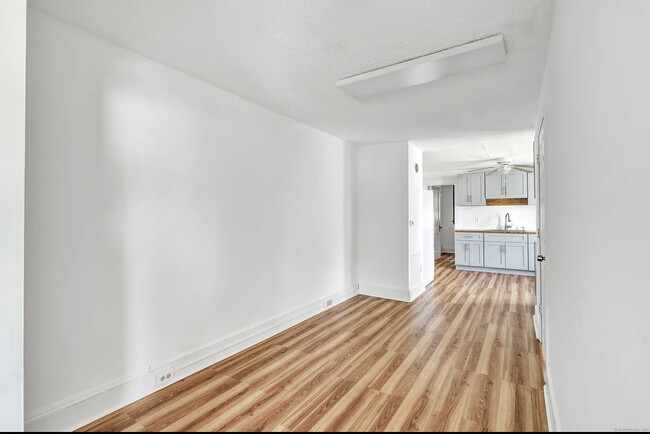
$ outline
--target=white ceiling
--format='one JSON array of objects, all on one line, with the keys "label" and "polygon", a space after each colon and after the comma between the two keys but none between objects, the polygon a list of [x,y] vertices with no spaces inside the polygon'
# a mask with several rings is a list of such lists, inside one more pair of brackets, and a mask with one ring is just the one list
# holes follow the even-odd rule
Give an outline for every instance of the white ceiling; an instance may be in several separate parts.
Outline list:
[{"label": "white ceiling", "polygon": [[[546,0],[213,0],[29,0],[29,6],[206,81],[242,97],[344,139],[361,142],[443,138],[445,146],[464,146],[468,154],[481,143],[482,138],[496,138],[500,133],[528,131],[533,125],[544,64],[553,2]],[[505,36],[507,55],[505,63],[402,90],[361,102],[336,87],[338,79],[499,33]]]},{"label": "white ceiling", "polygon": [[423,151],[423,160],[424,178],[432,185],[454,184],[457,174],[466,172],[471,169],[496,166],[496,160],[504,159],[516,164],[532,165],[533,161],[533,130],[528,130],[499,133],[474,133],[470,135],[451,136],[411,141]]}]

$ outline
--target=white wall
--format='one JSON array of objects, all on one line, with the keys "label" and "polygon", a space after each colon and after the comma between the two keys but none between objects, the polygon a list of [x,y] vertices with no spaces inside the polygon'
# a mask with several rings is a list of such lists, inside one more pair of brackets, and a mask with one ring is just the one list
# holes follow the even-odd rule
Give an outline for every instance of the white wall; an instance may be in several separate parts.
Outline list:
[{"label": "white wall", "polygon": [[25,105],[25,69],[26,5],[25,0],[2,0],[0,4],[0,204],[0,284],[2,288],[0,305],[0,431],[21,431],[23,427],[23,271],[24,227]]},{"label": "white wall", "polygon": [[322,306],[322,299],[351,289],[357,281],[352,254],[353,209],[349,145],[336,138],[234,96],[201,81],[34,12],[28,14],[27,166],[26,301],[26,409],[32,418],[49,414],[80,398],[140,375],[207,345],[309,306]]},{"label": "white wall", "polygon": [[546,119],[546,163],[548,178],[546,275],[547,352],[548,373],[560,428],[566,430],[648,429],[650,425],[650,371],[647,364],[650,359],[650,288],[647,271],[650,236],[647,230],[650,150],[648,143],[648,102],[650,98],[650,25],[650,2],[643,0],[617,2],[606,0],[573,0],[556,2],[552,33],[542,100]]},{"label": "white wall", "polygon": [[441,224],[442,228],[441,235],[441,248],[443,252],[449,252],[453,253],[455,249],[455,245],[454,202],[453,185],[445,185],[441,187]]},{"label": "white wall", "polygon": [[505,221],[505,214],[509,212],[513,225],[513,229],[519,229],[523,226],[526,231],[536,231],[536,209],[535,205],[521,205],[519,206],[456,206],[456,229],[503,229]]},{"label": "white wall", "polygon": [[[409,220],[412,222],[412,226],[408,226],[409,246],[409,282],[410,300],[412,301],[424,291],[424,284],[430,282],[423,282],[423,251],[424,247],[423,218],[423,175],[422,162],[423,156],[421,150],[411,143],[408,143],[408,206]],[[417,173],[415,169],[416,164],[418,168]]]},{"label": "white wall", "polygon": [[356,146],[355,151],[355,171],[357,175],[357,242],[359,289],[361,293],[370,295],[409,301],[409,232],[408,228],[409,212],[409,190],[408,172],[409,160],[408,143],[404,142]]}]

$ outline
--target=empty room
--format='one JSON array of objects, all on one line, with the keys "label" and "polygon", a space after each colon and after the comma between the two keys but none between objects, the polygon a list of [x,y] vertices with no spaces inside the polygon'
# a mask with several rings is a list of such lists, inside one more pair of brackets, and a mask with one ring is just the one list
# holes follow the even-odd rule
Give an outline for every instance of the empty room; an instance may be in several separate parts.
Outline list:
[{"label": "empty room", "polygon": [[0,370],[0,431],[307,431],[350,432],[387,431],[650,431],[650,290],[641,253],[650,242],[647,232],[649,177],[650,0],[0,0]]}]

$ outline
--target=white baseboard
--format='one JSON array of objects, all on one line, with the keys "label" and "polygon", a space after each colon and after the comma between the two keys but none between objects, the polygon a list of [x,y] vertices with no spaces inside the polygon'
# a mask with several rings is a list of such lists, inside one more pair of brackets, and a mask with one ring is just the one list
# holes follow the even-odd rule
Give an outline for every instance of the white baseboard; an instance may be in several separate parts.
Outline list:
[{"label": "white baseboard", "polygon": [[364,295],[400,301],[409,302],[411,301],[411,295],[410,288],[406,288],[384,285],[369,283],[359,283],[359,294]]},{"label": "white baseboard", "polygon": [[443,253],[449,253],[454,254],[455,252],[455,248],[442,248],[441,251]]},{"label": "white baseboard", "polygon": [[561,430],[556,405],[555,396],[554,392],[553,385],[548,367],[546,365],[545,376],[546,383],[544,386],[544,394],[548,428],[549,432],[560,432]]},{"label": "white baseboard", "polygon": [[[161,388],[155,386],[152,373],[147,372],[131,377],[119,378],[30,413],[25,417],[25,431],[71,431],[97,419],[156,391]],[[174,383],[230,356],[235,354],[326,310],[325,302],[331,299],[334,306],[359,294],[359,285],[355,285],[347,289],[238,332],[206,344],[179,355],[172,360],[159,365],[158,367],[175,366]]]},{"label": "white baseboard", "polygon": [[422,294],[423,294],[427,286],[423,283],[425,282],[421,282],[417,284],[412,286],[409,290],[410,295],[410,299],[411,303],[413,301]]},{"label": "white baseboard", "polygon": [[497,268],[479,267],[465,266],[456,265],[456,269],[464,271],[469,271],[484,272],[502,274],[518,275],[527,276],[535,276],[535,272],[531,271],[521,270],[501,269]]}]

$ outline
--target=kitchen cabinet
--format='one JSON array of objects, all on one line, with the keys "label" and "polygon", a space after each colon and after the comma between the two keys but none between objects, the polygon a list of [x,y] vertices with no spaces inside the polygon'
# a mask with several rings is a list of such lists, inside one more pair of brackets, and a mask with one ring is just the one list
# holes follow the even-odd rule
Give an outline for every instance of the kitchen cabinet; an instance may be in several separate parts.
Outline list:
[{"label": "kitchen cabinet", "polygon": [[502,271],[508,273],[530,275],[534,273],[536,265],[536,258],[535,243],[538,235],[525,233],[512,233],[508,231],[491,230],[467,232],[460,230],[455,233],[456,241],[455,247],[456,265],[462,269],[468,269],[478,271],[498,272]]},{"label": "kitchen cabinet", "polygon": [[527,180],[528,180],[527,174],[528,173],[516,170],[512,170],[507,174],[505,176],[505,186],[506,198],[527,198],[528,196]]},{"label": "kitchen cabinet", "polygon": [[523,198],[528,198],[528,178],[527,173],[515,170],[513,170],[506,175],[496,173],[491,175],[485,176],[485,195],[486,199]]},{"label": "kitchen cabinet", "polygon": [[536,235],[528,235],[528,271],[536,271]]},{"label": "kitchen cabinet", "polygon": [[464,234],[457,234],[455,247],[456,265],[479,267],[484,267],[483,242],[483,234],[479,233],[462,233]]},{"label": "kitchen cabinet", "polygon": [[506,268],[506,259],[505,255],[506,247],[506,243],[502,242],[485,242],[484,245],[485,262],[485,267],[492,268]]},{"label": "kitchen cabinet", "polygon": [[534,204],[536,204],[536,197],[535,180],[535,176],[534,172],[532,172],[527,174],[528,182],[527,180],[528,196],[528,203],[529,205]]},{"label": "kitchen cabinet", "polygon": [[484,181],[485,177],[484,173],[474,173],[470,174],[466,174],[458,175],[457,182],[456,205],[461,206],[472,206],[485,205],[485,196],[484,187],[485,189]]},{"label": "kitchen cabinet", "polygon": [[528,235],[524,234],[484,234],[485,267],[500,268],[516,270],[528,270]]},{"label": "kitchen cabinet", "polygon": [[505,258],[506,268],[510,269],[519,270],[528,270],[528,255],[529,257],[528,243],[505,243]]},{"label": "kitchen cabinet", "polygon": [[505,177],[500,174],[493,174],[485,176],[485,193],[486,199],[496,199],[505,198]]}]

